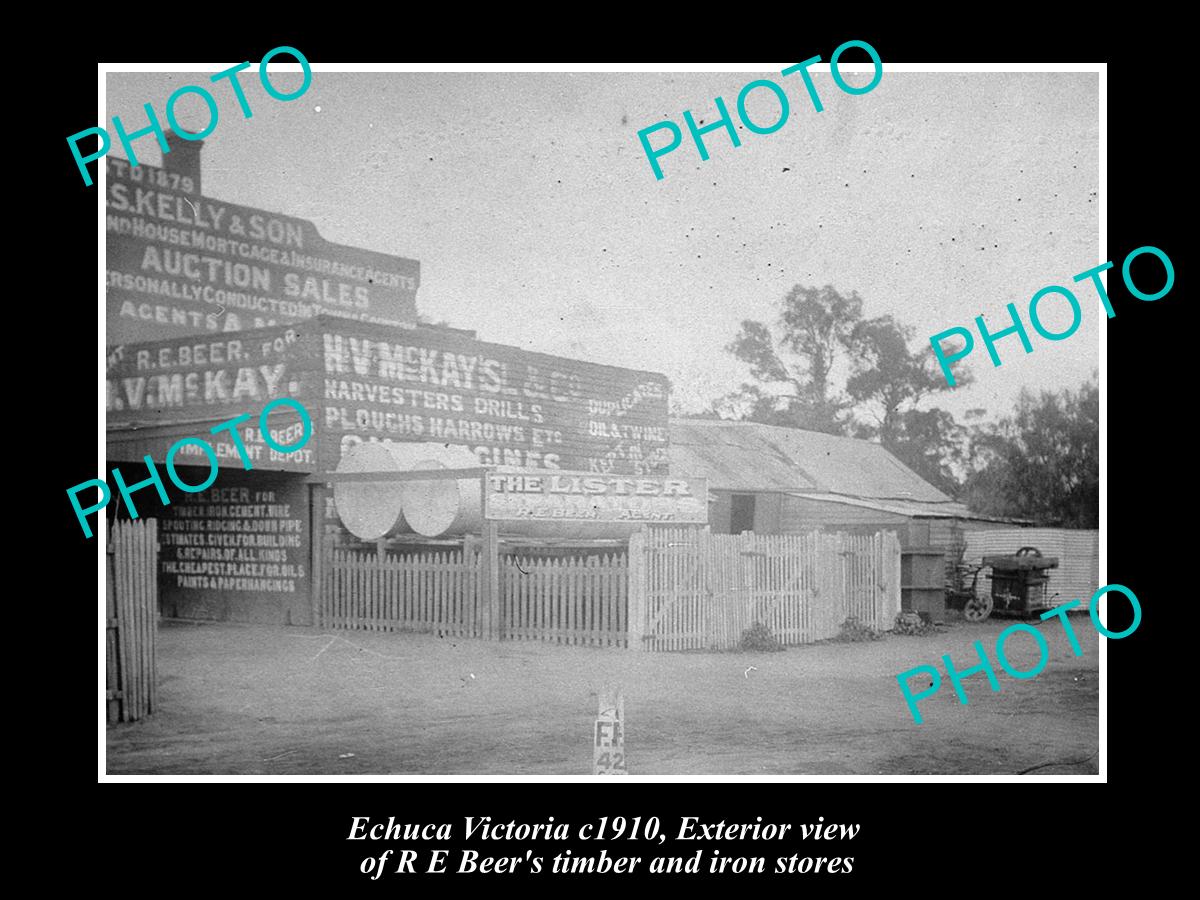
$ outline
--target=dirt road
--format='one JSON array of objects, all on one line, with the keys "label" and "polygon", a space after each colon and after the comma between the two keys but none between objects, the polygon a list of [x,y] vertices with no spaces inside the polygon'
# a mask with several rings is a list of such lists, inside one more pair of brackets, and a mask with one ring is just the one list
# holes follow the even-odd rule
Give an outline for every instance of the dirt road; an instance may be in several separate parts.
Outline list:
[{"label": "dirt road", "polygon": [[[997,668],[1002,691],[994,694],[981,673],[965,681],[970,705],[960,705],[946,677],[939,693],[920,704],[926,723],[915,726],[894,676],[949,653],[961,670],[975,663],[970,643],[979,639],[991,654],[997,634],[1012,622],[957,623],[925,637],[892,636],[878,642],[810,645],[780,653],[668,654],[442,638],[423,634],[334,633],[272,627],[164,623],[159,630],[159,711],[143,722],[108,726],[107,771],[111,774],[589,774],[597,689],[618,681],[625,695],[626,749],[631,775],[1015,773],[1038,766],[1031,775],[1096,773],[1098,743],[1098,637],[1087,616],[1071,618],[1085,653],[1075,658],[1057,620],[1040,625],[1052,649],[1050,665],[1033,680],[1015,681]],[[1019,636],[1007,647],[1014,666],[1027,669],[1036,658],[1032,640]]]}]

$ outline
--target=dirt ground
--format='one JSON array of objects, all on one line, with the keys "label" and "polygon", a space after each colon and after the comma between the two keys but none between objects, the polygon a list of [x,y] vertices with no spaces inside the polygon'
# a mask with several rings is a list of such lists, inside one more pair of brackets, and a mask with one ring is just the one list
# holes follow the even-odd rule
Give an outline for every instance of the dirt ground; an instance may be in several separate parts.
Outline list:
[{"label": "dirt ground", "polygon": [[[995,637],[1012,621],[955,622],[921,638],[891,635],[878,642],[813,644],[777,653],[645,653],[522,642],[486,642],[422,634],[338,633],[283,627],[163,623],[159,631],[159,710],[143,722],[107,726],[108,774],[411,774],[590,775],[597,688],[619,682],[625,696],[625,743],[630,775],[936,774],[1094,774],[1098,765],[1098,636],[1086,615],[1071,619],[1085,654],[1075,658],[1057,619],[1039,625],[1051,647],[1050,664],[1032,680],[1014,681],[994,663]],[[920,704],[925,724],[915,725],[894,676],[948,653],[961,669],[974,664],[974,640],[981,640],[996,668],[1002,690],[992,693],[982,673],[965,680],[970,705],[961,706],[943,670],[942,690]],[[1018,635],[1007,646],[1012,665],[1025,670],[1037,659],[1033,640]]]}]

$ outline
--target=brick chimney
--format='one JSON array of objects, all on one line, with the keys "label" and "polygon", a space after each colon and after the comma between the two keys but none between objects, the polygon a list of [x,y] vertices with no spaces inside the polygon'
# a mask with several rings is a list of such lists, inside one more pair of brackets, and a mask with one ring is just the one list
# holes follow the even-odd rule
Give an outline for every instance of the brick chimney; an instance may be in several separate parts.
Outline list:
[{"label": "brick chimney", "polygon": [[165,133],[171,152],[163,154],[163,168],[168,172],[191,178],[194,186],[194,193],[199,196],[202,192],[201,187],[201,169],[200,158],[204,140],[185,140],[169,128]]}]

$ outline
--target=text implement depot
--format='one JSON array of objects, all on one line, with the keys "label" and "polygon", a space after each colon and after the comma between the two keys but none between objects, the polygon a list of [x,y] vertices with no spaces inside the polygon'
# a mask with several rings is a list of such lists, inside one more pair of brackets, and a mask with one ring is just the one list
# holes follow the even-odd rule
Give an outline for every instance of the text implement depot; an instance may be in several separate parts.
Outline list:
[{"label": "text implement depot", "polygon": [[[773,79],[756,79],[743,86],[736,99],[736,110],[745,130],[758,135],[769,135],[779,130],[789,121],[790,105],[785,89]],[[845,94],[858,95],[869,93],[879,84],[883,73],[881,58],[875,48],[862,40],[850,40],[837,47],[830,58],[830,70],[834,82]],[[679,148],[684,140],[682,130],[676,122],[666,119],[637,131],[639,139],[657,181],[665,176],[658,160]],[[707,161],[710,155],[703,136],[719,129],[725,129],[734,148],[741,146],[741,140],[724,99],[718,95],[714,101],[720,117],[706,125],[702,116],[698,125],[692,110],[685,110],[682,115],[701,161]],[[866,52],[874,66],[874,75],[865,87],[854,87],[845,81],[839,69],[839,61],[843,52],[855,47]],[[764,90],[772,94],[780,107],[776,119],[771,125],[754,121],[747,111],[747,101],[755,90]],[[824,108],[808,70],[809,66],[822,62],[821,56],[817,55],[781,70],[783,77],[799,72],[813,109],[819,114]],[[659,131],[669,132],[670,138],[662,146],[654,148],[649,137]]]},{"label": "text implement depot", "polygon": [[[1010,626],[998,635],[994,651],[1002,669],[1015,680],[1029,680],[1040,674],[1049,662],[1050,650],[1047,640],[1037,627],[1023,622]],[[1142,614],[1138,599],[1130,589],[1120,584],[1111,584],[1100,587],[1092,597],[1089,606],[1090,617],[1098,632],[1111,639],[1120,639],[1130,636],[1140,625]],[[896,676],[903,697],[917,725],[922,724],[923,720],[916,702],[931,696],[939,690],[942,682],[941,675],[934,665],[920,665]],[[956,693],[962,705],[970,704],[963,688],[963,681],[970,675],[984,673],[993,692],[1001,692],[1001,686],[981,641],[975,641],[972,646],[980,661],[977,665],[961,670],[956,669],[949,655],[942,655],[942,661]],[[1118,632],[1109,631],[1101,622],[1097,609],[1098,600],[1108,592],[1119,592],[1129,600],[1133,611],[1132,624],[1125,630]],[[1033,668],[1023,671],[1014,667],[1006,655],[1005,646],[1008,639],[1018,633],[1029,634],[1039,649],[1039,661]],[[1058,617],[1075,656],[1082,656],[1082,649],[1066,613],[1081,603],[1080,599],[1074,599],[1062,605],[1041,614],[1040,619],[1044,621],[1052,617]],[[912,693],[910,682],[916,676],[925,676],[931,680],[928,687],[916,694]]]},{"label": "text implement depot", "polygon": [[[183,141],[200,141],[215,130],[219,120],[218,102],[209,91],[197,85],[185,85],[172,92],[165,104],[166,119],[173,132]],[[267,94],[276,100],[286,102],[298,99],[308,91],[312,80],[312,70],[306,57],[297,49],[289,46],[281,46],[273,49],[263,56],[258,69],[259,80]],[[85,184],[88,188],[94,184],[87,165],[105,156],[112,145],[109,133],[104,127],[90,127],[65,138]],[[119,115],[112,118],[112,126],[132,167],[140,166],[132,141],[154,134],[163,155],[171,151],[162,123],[150,102],[143,105],[149,124],[145,127],[129,133]],[[299,88],[289,93],[282,92],[272,84],[268,72],[268,63],[279,54],[290,55],[298,61],[303,73],[303,82]],[[176,116],[176,104],[186,95],[196,95],[208,110],[208,124],[199,132],[188,132],[181,127]],[[251,65],[248,60],[210,76],[209,82],[215,84],[226,78],[244,118],[253,118],[253,112],[237,74]],[[82,155],[78,145],[81,140],[93,135],[99,138],[99,150],[88,155]]]},{"label": "text implement depot", "polygon": [[[217,479],[220,455],[213,445],[198,437],[185,437],[173,443],[165,455],[165,464],[170,481],[183,493],[199,493],[209,488]],[[259,435],[273,456],[296,452],[307,444],[313,433],[311,417],[303,405],[290,397],[281,397],[266,405],[259,414]],[[104,509],[112,497],[105,480],[90,479],[65,490],[87,540],[94,536],[87,517]],[[148,453],[143,460],[150,473],[148,478],[127,486],[118,466],[110,471],[133,521],[140,517],[132,495],[137,491],[153,485],[164,507],[171,504],[170,498],[152,457]],[[181,452],[189,456],[204,455],[210,470],[202,483],[190,485],[182,479],[176,469],[176,457]],[[228,433],[246,471],[253,469],[251,457],[238,431],[238,425],[250,418],[248,412],[211,427],[210,434]],[[268,427],[268,416],[276,407],[287,406],[298,411],[300,422],[281,431],[274,431]],[[99,502],[86,508],[81,506],[77,494],[93,488],[100,490]],[[294,439],[294,443],[284,444],[287,439]]]},{"label": "text implement depot", "polygon": [[[1037,291],[1029,302],[1028,315],[1035,331],[1045,340],[1055,342],[1065,340],[1074,334],[1081,324],[1082,314],[1080,303],[1072,291],[1062,285],[1049,285]],[[1122,266],[1122,277],[1129,292],[1140,300],[1150,302],[1161,299],[1172,289],[1175,279],[1174,267],[1166,253],[1154,246],[1142,246],[1128,254]],[[968,356],[975,347],[974,336],[967,327],[956,326],[932,336],[930,340],[936,358],[950,387],[956,384],[950,365]],[[994,333],[989,332],[982,315],[976,316],[975,323],[994,367],[1000,367],[1002,363],[995,345],[1002,338],[1016,334],[1026,354],[1033,352],[1034,348],[1016,306],[1008,302],[1006,309],[1013,324]],[[1147,294],[1134,285],[1130,272],[1132,261],[1146,253],[1158,258],[1165,272],[1165,280],[1161,289]],[[1071,323],[1058,332],[1049,330],[1039,317],[1039,304],[1051,294],[1064,299],[1071,311]],[[1112,261],[1107,261],[1072,277],[1075,283],[1091,279],[1109,320],[1116,315],[1099,274],[1114,266]],[[955,336],[963,337],[962,348],[947,355],[943,342]]]}]

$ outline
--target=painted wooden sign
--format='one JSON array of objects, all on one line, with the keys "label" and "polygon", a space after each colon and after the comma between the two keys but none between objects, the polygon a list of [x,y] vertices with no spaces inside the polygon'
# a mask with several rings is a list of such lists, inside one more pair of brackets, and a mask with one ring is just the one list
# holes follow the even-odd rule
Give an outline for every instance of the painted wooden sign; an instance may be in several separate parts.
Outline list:
[{"label": "painted wooden sign", "polygon": [[[278,397],[292,397],[304,405],[317,428],[318,398],[309,386],[312,376],[301,368],[295,349],[299,334],[293,326],[227,334],[200,335],[109,347],[106,376],[106,418],[108,429],[108,457],[115,461],[141,461],[146,453],[161,464],[173,442],[183,437],[201,437],[214,446],[219,466],[244,468],[239,449],[230,430],[210,434],[210,427],[246,413],[249,417],[237,427],[237,437],[254,469],[311,472],[317,469],[316,434],[304,448],[290,453],[277,452],[267,445],[259,429],[258,412]],[[290,445],[304,432],[297,413],[284,406],[269,414],[269,431],[277,444]],[[190,444],[179,458],[179,464],[208,465],[198,447]]]},{"label": "painted wooden sign", "polygon": [[116,344],[178,335],[236,331],[278,324],[302,322],[320,314],[400,326],[417,322],[415,295],[419,282],[418,261],[325,241],[311,221],[229,203],[189,192],[188,179],[148,164],[131,167],[123,159],[107,159],[106,246],[107,343]]},{"label": "painted wooden sign", "polygon": [[504,521],[541,520],[606,523],[670,522],[676,524],[707,524],[707,479],[690,477],[612,476],[573,472],[525,472],[520,473],[496,473],[488,475],[485,496],[485,519]]},{"label": "painted wooden sign", "polygon": [[214,487],[181,498],[159,512],[160,586],[164,614],[170,617],[247,622],[311,624],[311,585],[307,487],[299,477],[250,472],[224,472]]},{"label": "painted wooden sign", "polygon": [[315,434],[310,471],[334,471],[348,449],[366,441],[427,442],[466,447],[482,464],[610,475],[655,476],[668,472],[668,382],[659,374],[583,362],[485,342],[453,330],[423,327],[404,329],[348,322],[324,315],[307,323],[226,334],[209,334],[110,346],[107,381],[108,424],[140,428],[151,424],[191,422],[220,415],[253,412],[280,395],[300,400],[312,416]]},{"label": "painted wooden sign", "polygon": [[322,378],[324,440],[321,457],[331,471],[348,448],[363,440],[432,441],[469,447],[482,464],[607,473],[652,474],[668,471],[668,383],[663,375],[567,359],[480,341],[447,331],[422,328],[404,332],[342,325],[332,320],[324,320],[316,363]]}]

